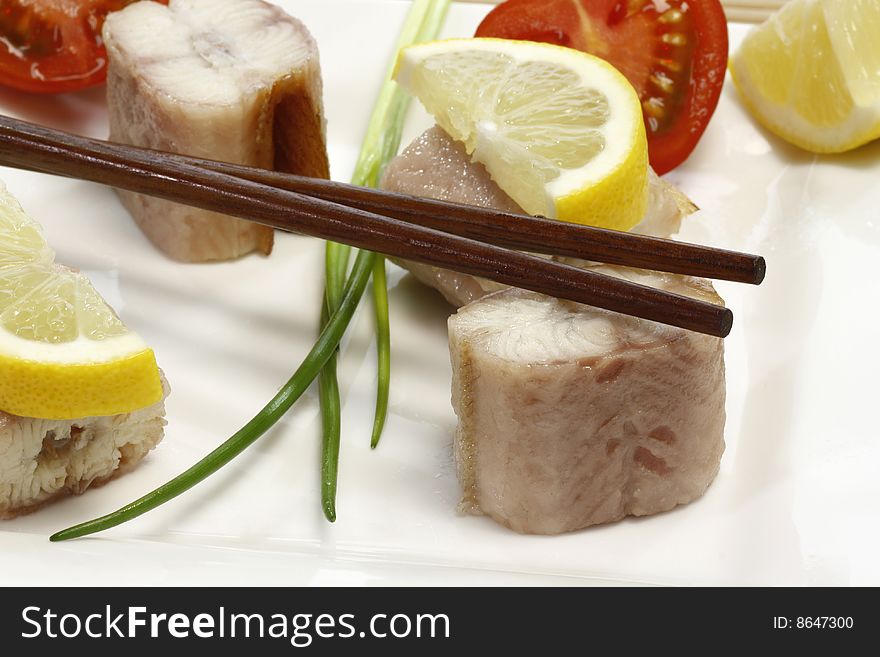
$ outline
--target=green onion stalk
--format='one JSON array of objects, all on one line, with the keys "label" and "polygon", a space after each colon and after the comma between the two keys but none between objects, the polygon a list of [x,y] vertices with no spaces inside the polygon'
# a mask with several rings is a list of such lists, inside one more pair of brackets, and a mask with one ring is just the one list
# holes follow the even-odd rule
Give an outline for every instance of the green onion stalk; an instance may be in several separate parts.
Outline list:
[{"label": "green onion stalk", "polygon": [[[327,275],[321,331],[314,345],[297,370],[267,405],[243,427],[200,461],[173,479],[142,497],[111,513],[57,532],[49,538],[55,543],[100,532],[131,520],[175,498],[201,482],[235,458],[273,426],[292,406],[320,374],[319,391],[324,427],[322,457],[322,505],[328,520],[334,520],[339,446],[340,405],[335,366],[336,352],[371,278],[376,311],[379,360],[379,389],[372,443],[375,448],[387,411],[389,371],[389,344],[387,292],[383,257],[367,251],[359,251],[349,274],[350,247],[328,242],[326,251]],[[408,101],[390,80],[390,69],[370,123],[353,178],[354,184],[373,186],[377,184],[383,166],[397,151]],[[396,48],[436,37],[451,0],[415,0]]]},{"label": "green onion stalk", "polygon": [[[412,99],[391,79],[397,54],[405,46],[437,38],[451,0],[414,0],[394,49],[395,56],[390,65],[368,125],[367,131],[351,181],[354,185],[376,187],[385,166],[398,152],[406,114]],[[328,361],[321,373],[319,385],[319,394],[322,422],[322,508],[327,519],[332,523],[336,518],[336,498],[341,420],[341,406],[335,357]],[[385,263],[384,257],[374,253],[373,260],[372,292],[376,331],[378,370],[376,404],[370,444],[373,449],[377,446],[387,417],[390,383],[390,330]],[[334,311],[344,284],[352,248],[328,241],[325,253],[325,279],[324,318]]]},{"label": "green onion stalk", "polygon": [[266,406],[242,428],[207,456],[186,471],[148,494],[110,514],[65,529],[51,536],[50,541],[62,541],[99,532],[131,520],[171,500],[199,483],[228,463],[252,444],[279,420],[300,397],[311,384],[328,361],[332,358],[364,292],[373,270],[373,255],[364,251],[357,257],[337,309],[332,313],[311,350],[295,373]]}]

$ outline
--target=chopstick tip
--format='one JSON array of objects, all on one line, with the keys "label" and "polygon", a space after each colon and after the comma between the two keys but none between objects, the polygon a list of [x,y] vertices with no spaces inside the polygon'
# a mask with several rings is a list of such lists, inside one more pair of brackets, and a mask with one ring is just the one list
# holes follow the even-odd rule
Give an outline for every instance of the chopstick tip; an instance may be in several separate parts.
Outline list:
[{"label": "chopstick tip", "polygon": [[766,260],[761,256],[756,256],[753,268],[753,281],[755,285],[760,285],[764,279],[766,274]]},{"label": "chopstick tip", "polygon": [[721,313],[719,318],[718,337],[724,338],[728,336],[732,328],[733,320],[733,313],[729,308],[725,308],[723,312]]}]

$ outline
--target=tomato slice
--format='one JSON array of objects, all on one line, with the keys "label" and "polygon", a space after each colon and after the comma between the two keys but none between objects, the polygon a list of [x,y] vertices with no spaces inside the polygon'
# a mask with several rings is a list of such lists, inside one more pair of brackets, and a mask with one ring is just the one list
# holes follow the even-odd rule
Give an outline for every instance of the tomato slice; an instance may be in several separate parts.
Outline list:
[{"label": "tomato slice", "polygon": [[[0,84],[28,92],[49,93],[72,91],[103,83],[106,75],[106,56],[100,31],[106,14],[122,8],[136,0],[1,0],[0,5]],[[166,5],[169,0],[156,0]]]},{"label": "tomato slice", "polygon": [[578,49],[606,59],[623,73],[634,86],[641,100],[648,137],[650,163],[659,174],[665,173],[682,163],[694,149],[717,105],[725,75],[728,53],[728,39],[726,18],[719,0],[508,0],[493,9],[477,28],[476,36],[548,42]]}]

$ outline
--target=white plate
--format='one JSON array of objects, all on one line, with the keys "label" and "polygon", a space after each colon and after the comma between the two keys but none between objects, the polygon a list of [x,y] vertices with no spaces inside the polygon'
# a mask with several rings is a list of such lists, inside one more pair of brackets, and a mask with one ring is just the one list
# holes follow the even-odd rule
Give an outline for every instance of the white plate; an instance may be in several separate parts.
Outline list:
[{"label": "white plate", "polygon": [[[2,584],[590,584],[615,583],[704,584],[880,584],[878,514],[880,445],[876,418],[880,287],[875,265],[880,255],[880,188],[877,184],[880,142],[839,157],[818,157],[795,150],[755,126],[728,83],[709,129],[689,162],[670,175],[704,210],[687,222],[682,238],[765,254],[769,273],[762,287],[718,285],[737,318],[727,343],[728,397],[727,449],[719,476],[702,500],[667,514],[555,537],[519,536],[484,518],[459,516],[450,445],[456,418],[451,410],[445,320],[449,310],[437,294],[392,271],[393,381],[390,418],[379,450],[368,450],[375,372],[369,313],[362,309],[340,367],[344,410],[337,523],[325,523],[319,509],[319,431],[316,398],[310,391],[269,435],[211,479],[157,511],[97,537],[60,544],[46,542],[51,531],[114,509],[160,484],[197,460],[250,418],[290,375],[312,343],[318,318],[322,248],[318,241],[280,234],[272,258],[249,257],[230,264],[187,266],[173,263],[153,250],[108,188],[5,169],[0,175],[43,226],[61,261],[83,268],[127,322],[151,342],[172,384],[166,439],[139,469],[119,481],[1,526]],[[279,3],[307,23],[321,46],[333,177],[347,181],[407,3],[399,0],[291,0]],[[61,98],[40,98],[0,90],[0,112],[102,137],[107,130],[101,90]],[[454,5],[445,31],[448,36],[470,35],[487,6]],[[412,113],[406,139],[430,124],[421,109]],[[732,41],[739,41],[745,29],[732,25]]]}]

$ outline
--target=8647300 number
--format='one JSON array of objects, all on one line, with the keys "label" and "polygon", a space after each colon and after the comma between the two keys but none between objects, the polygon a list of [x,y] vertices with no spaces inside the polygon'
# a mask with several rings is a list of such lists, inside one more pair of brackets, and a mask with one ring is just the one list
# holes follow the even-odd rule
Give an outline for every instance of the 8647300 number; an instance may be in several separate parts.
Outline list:
[{"label": "8647300 number", "polygon": [[783,616],[778,616],[773,618],[773,625],[774,629],[852,629],[854,625],[853,617],[835,616],[813,616],[797,617],[793,619]]},{"label": "8647300 number", "polygon": [[798,629],[852,629],[854,622],[852,617],[820,616],[808,617],[797,617],[795,625]]}]

